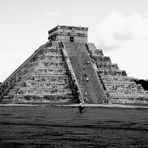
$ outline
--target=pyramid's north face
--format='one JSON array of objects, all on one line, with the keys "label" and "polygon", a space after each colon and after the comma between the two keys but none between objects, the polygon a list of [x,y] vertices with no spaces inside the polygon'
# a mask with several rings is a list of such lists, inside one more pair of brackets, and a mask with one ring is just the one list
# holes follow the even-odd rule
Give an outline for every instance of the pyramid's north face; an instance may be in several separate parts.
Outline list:
[{"label": "pyramid's north face", "polygon": [[48,31],[48,42],[40,47],[17,69],[4,81],[0,87],[0,102],[3,103],[80,103],[78,102],[87,103],[109,103],[107,102],[116,103],[148,103],[148,96],[141,86],[136,84],[132,78],[128,77],[124,70],[120,70],[117,64],[112,63],[110,57],[104,56],[103,51],[95,48],[94,44],[88,42],[87,37],[88,28],[84,27],[64,26],[56,26],[56,27]]}]

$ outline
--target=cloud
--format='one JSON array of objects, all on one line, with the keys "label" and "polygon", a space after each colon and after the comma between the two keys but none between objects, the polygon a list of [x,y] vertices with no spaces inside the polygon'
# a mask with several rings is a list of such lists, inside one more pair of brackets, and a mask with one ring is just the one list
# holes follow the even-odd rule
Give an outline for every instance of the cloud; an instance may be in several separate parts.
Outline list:
[{"label": "cloud", "polygon": [[[148,17],[146,18],[144,18],[141,14],[137,13],[134,13],[128,16],[125,16],[120,13],[115,12],[111,14],[106,18],[105,18],[99,23],[97,27],[97,31],[96,35],[98,40],[97,41],[98,45],[103,42],[105,45],[110,46],[115,46],[123,44],[125,44],[126,40],[128,42],[131,40],[147,40],[148,38],[148,28],[147,30],[148,22]],[[125,41],[124,42],[124,43],[121,42]]]},{"label": "cloud", "polygon": [[118,32],[114,34],[114,38],[119,41],[125,41],[133,39],[131,35],[127,33],[120,33]]},{"label": "cloud", "polygon": [[44,11],[43,16],[59,16],[63,14],[60,12],[45,12]]},{"label": "cloud", "polygon": [[120,68],[123,69],[127,70],[128,73],[132,76],[144,78],[148,78],[148,63],[147,59],[148,51],[148,16],[146,17],[145,17],[141,14],[136,12],[126,16],[120,13],[116,12],[112,13],[107,17],[101,20],[96,27],[96,33],[94,36],[94,41],[98,48],[100,48],[100,47],[110,56],[112,60],[118,63]]},{"label": "cloud", "polygon": [[114,45],[116,44],[111,45],[107,45],[104,41],[100,41],[99,44],[99,48],[107,50],[115,50],[121,48],[123,48],[119,45]]}]

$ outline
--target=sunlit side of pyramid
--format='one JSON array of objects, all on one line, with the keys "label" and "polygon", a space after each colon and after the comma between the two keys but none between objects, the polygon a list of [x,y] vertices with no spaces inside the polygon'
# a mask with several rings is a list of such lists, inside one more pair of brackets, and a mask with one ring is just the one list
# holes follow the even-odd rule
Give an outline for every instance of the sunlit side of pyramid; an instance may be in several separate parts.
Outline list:
[{"label": "sunlit side of pyramid", "polygon": [[137,103],[148,104],[148,96],[141,86],[136,84],[132,78],[128,77],[125,71],[119,69],[118,65],[111,62],[110,58],[103,55],[103,51],[95,48],[94,44],[88,42],[87,38],[87,34],[88,28],[83,27],[65,26],[58,26],[48,31],[49,33],[48,42],[40,47],[13,73],[1,84],[0,89],[0,102],[3,103],[80,103],[78,102],[87,103],[95,103],[93,104],[102,103]]},{"label": "sunlit side of pyramid", "polygon": [[6,103],[7,102],[11,103],[18,102],[52,102],[57,101],[57,102],[61,101],[66,102],[64,101],[72,100],[73,98],[72,90],[70,88],[70,84],[71,80],[68,77],[68,76],[65,63],[64,63],[62,54],[60,49],[56,47],[56,43],[47,43],[41,47],[20,67],[14,72],[11,77],[7,79],[4,86],[6,86],[4,90],[4,95],[2,101],[2,102]]}]

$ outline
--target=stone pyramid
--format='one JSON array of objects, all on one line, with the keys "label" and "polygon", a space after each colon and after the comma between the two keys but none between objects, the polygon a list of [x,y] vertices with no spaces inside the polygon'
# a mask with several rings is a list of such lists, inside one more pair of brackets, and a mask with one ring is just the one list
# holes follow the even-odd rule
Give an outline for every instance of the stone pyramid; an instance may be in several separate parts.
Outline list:
[{"label": "stone pyramid", "polygon": [[48,31],[49,33],[48,42],[40,47],[17,69],[1,84],[0,89],[0,102],[3,103],[80,103],[78,102],[87,103],[122,103],[148,103],[148,96],[141,86],[136,84],[132,78],[128,77],[125,71],[119,69],[118,65],[111,62],[110,58],[103,55],[103,51],[95,48],[94,44],[88,42],[87,38],[87,34],[88,28],[83,27],[65,26],[58,26]]}]

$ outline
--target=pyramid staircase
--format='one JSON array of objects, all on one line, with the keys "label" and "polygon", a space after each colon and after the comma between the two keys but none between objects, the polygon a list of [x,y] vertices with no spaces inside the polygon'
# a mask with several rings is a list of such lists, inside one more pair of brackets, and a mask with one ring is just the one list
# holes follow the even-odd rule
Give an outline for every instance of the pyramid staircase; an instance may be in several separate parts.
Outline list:
[{"label": "pyramid staircase", "polygon": [[85,43],[80,43],[72,42],[74,43],[67,42],[63,42],[65,48],[67,52],[71,63],[79,85],[82,95],[83,99],[84,97],[84,102],[93,103],[103,103],[107,101],[107,98],[102,86],[98,78],[97,73],[94,68],[90,57],[86,47]]}]

